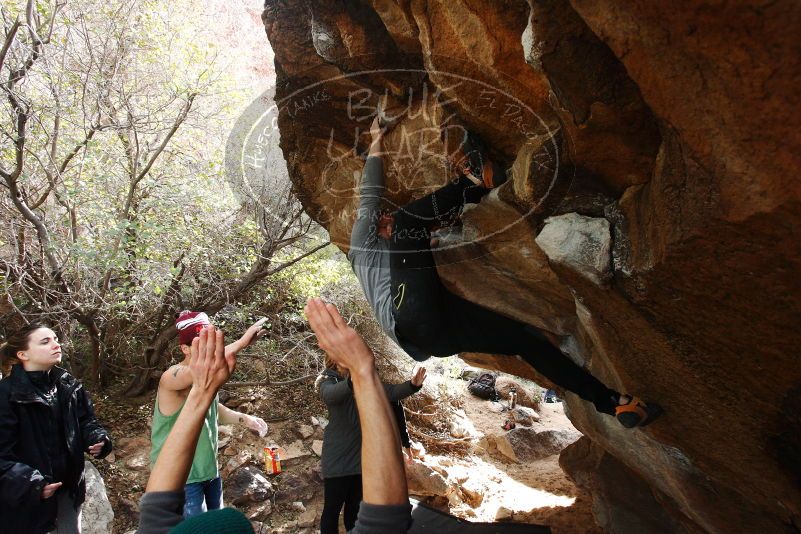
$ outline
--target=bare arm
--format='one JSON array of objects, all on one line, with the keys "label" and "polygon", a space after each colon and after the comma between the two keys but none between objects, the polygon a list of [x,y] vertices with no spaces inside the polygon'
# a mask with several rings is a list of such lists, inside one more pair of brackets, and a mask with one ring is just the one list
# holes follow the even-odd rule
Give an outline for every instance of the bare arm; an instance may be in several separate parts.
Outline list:
[{"label": "bare arm", "polygon": [[226,356],[233,354],[234,355],[268,333],[263,329],[263,325],[267,322],[267,318],[262,318],[249,327],[243,335],[237,340],[229,344],[225,348]]},{"label": "bare arm", "polygon": [[241,424],[256,432],[262,437],[266,435],[269,429],[268,425],[262,418],[239,412],[229,408],[220,403],[218,406],[218,422],[223,425],[237,424]]},{"label": "bare arm", "polygon": [[399,436],[393,413],[376,370],[373,353],[356,332],[345,323],[334,305],[325,303],[320,299],[309,299],[305,312],[321,346],[336,363],[350,370],[354,393],[358,407],[362,434],[362,473],[364,502],[376,505],[408,505],[408,492],[400,449]]}]

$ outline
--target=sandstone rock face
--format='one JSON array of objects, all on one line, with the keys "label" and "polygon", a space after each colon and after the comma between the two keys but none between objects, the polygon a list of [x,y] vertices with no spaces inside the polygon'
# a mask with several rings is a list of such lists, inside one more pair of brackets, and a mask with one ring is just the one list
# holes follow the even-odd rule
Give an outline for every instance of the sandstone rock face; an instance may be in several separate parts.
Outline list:
[{"label": "sandstone rock face", "polygon": [[600,286],[604,284],[611,276],[611,238],[609,230],[609,223],[606,219],[585,217],[574,213],[547,218],[544,227],[535,240],[537,244],[548,257],[549,261],[571,270]]},{"label": "sandstone rock face", "polygon": [[[270,2],[263,17],[276,56],[278,126],[289,173],[307,212],[329,230],[332,241],[347,250],[370,121],[382,97],[398,124],[385,140],[388,208],[397,207],[446,183],[454,176],[446,162],[465,127],[485,138],[493,158],[509,169],[509,181],[463,213],[460,226],[442,233],[435,255],[441,277],[452,291],[488,308],[543,329],[570,357],[615,389],[659,400],[666,410],[664,418],[645,430],[626,430],[570,393],[562,394],[571,420],[592,443],[592,457],[573,470],[578,480],[594,491],[596,519],[608,532],[783,532],[801,529],[801,399],[801,370],[796,357],[801,340],[801,183],[795,177],[801,165],[801,32],[801,5],[792,1],[730,3],[564,0],[477,2],[465,0],[391,0]],[[550,386],[518,358],[470,354],[471,364],[512,372]],[[647,497],[635,505],[621,487],[632,487]]]}]

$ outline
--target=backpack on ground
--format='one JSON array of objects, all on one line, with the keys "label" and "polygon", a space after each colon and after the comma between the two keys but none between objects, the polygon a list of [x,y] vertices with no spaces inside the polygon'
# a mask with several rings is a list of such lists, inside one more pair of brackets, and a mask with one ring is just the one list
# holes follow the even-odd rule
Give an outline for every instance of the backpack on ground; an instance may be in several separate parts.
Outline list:
[{"label": "backpack on ground", "polygon": [[469,381],[468,387],[468,391],[477,396],[483,399],[496,400],[500,397],[495,389],[496,375],[489,373],[483,373]]}]

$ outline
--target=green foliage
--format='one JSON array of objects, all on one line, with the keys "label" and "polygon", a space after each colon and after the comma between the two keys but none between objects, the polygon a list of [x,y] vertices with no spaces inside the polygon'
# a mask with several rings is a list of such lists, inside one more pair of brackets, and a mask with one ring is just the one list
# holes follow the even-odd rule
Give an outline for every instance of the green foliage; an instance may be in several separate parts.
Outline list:
[{"label": "green foliage", "polygon": [[[277,265],[305,252],[301,245],[278,250],[265,248],[271,237],[254,216],[253,207],[240,203],[223,176],[226,137],[237,116],[249,104],[254,69],[234,43],[243,20],[256,24],[240,7],[217,1],[134,0],[123,4],[91,0],[76,0],[59,4],[50,39],[13,90],[29,116],[22,155],[24,165],[17,184],[45,228],[57,269],[48,264],[42,253],[42,239],[5,193],[0,198],[0,258],[10,275],[0,280],[13,306],[0,309],[2,320],[21,314],[30,319],[44,317],[72,333],[77,320],[97,326],[105,355],[116,358],[137,356],[172,319],[171,312],[215,302],[228,302],[229,322],[239,328],[272,305],[287,299],[296,315],[302,294],[311,294],[340,280],[345,270],[329,257],[296,266],[265,284],[247,288],[252,293],[237,293],[242,278],[258,264]],[[13,170],[17,158],[15,109],[11,98],[0,98],[0,166]],[[0,74],[3,80],[28,59],[33,47],[29,32],[20,30]],[[24,1],[1,7],[6,20],[24,16]],[[52,15],[53,3],[39,1],[35,7],[42,25]],[[261,46],[268,47],[262,28],[255,26],[252,33],[261,36]],[[92,346],[84,340],[76,340],[75,347]]]}]

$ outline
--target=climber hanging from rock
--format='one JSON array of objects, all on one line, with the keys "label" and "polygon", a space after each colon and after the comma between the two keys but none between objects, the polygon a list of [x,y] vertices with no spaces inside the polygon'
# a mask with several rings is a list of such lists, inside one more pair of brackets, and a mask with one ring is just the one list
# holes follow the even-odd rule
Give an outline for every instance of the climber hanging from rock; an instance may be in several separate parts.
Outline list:
[{"label": "climber hanging from rock", "polygon": [[463,352],[476,352],[520,356],[540,373],[560,387],[594,404],[597,411],[614,416],[626,428],[648,425],[663,412],[659,405],[610,389],[564,354],[538,329],[479,306],[450,292],[440,279],[431,249],[431,229],[451,224],[458,218],[465,203],[476,203],[493,188],[506,181],[506,171],[489,158],[482,142],[473,134],[465,133],[454,165],[459,172],[458,179],[429,195],[412,202],[390,214],[382,211],[381,204],[385,193],[381,142],[387,129],[380,127],[378,115],[370,126],[372,140],[362,176],[359,208],[351,236],[348,258],[382,329],[415,360],[422,361],[431,356],[443,357]]}]

